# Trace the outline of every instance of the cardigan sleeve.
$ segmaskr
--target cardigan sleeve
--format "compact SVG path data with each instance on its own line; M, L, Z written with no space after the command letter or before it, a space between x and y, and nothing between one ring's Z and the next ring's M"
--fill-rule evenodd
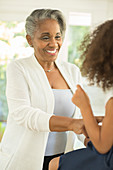
M38 108L34 108L31 106L30 99L29 86L27 82L25 72L23 68L15 61L14 61L8 65L6 74L7 78L6 90L6 94L9 112L9 116L11 116L16 123L25 127L31 130L39 132L39 131L44 132L48 132L50 131L49 126L49 120L51 116L52 115L45 112Z

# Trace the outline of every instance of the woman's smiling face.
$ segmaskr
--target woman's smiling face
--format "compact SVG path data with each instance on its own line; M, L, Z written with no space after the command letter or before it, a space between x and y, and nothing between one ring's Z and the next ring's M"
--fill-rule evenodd
M62 38L60 30L60 27L57 21L52 19L48 19L40 21L36 31L34 34L34 38L32 40L32 45L34 49L34 53L36 58L37 58L39 62L51 62L55 61L58 55L58 53L61 47L62 43Z

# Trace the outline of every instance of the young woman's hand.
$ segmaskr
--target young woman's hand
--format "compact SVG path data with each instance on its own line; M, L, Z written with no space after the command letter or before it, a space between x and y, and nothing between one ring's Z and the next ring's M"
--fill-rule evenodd
M83 119L73 119L72 124L71 122L71 127L72 131L76 133L77 134L83 134L87 137L88 137L87 132L84 125Z
M77 91L76 89L75 93L72 98L72 102L78 107L81 109L79 110L85 110L83 109L87 110L85 109L92 107L90 105L90 101L88 96L85 91L84 91L80 85L77 85Z

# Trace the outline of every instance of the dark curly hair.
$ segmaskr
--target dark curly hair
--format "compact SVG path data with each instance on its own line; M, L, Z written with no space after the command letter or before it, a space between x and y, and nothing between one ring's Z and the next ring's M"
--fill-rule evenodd
M82 75L87 77L90 83L90 85L94 85L95 84L100 87L105 91L105 90L110 88L113 87L113 20L109 20L96 27L96 29L91 33L86 36L85 37L80 46L79 50L81 51L81 55L82 65L80 69L82 74Z

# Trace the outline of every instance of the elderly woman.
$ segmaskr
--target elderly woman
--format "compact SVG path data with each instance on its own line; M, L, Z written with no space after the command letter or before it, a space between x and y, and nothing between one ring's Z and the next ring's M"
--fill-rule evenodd
M0 154L0 170L42 170L48 169L48 164L51 159L58 156L63 154L65 151L67 139L67 131L72 131L78 134L85 133L83 122L81 119L73 119L75 113L76 107L71 101L72 96L75 91L76 84L80 83L80 71L75 65L65 62L58 61L57 59L59 51L62 45L62 42L64 38L66 26L64 18L59 10L43 9L39 9L34 11L27 17L25 26L26 30L26 38L30 46L34 48L34 53L31 57L20 59L15 60L10 63L7 69L7 87L6 92L9 110L7 122L7 126L1 143ZM71 142L67 142L70 144L70 148L72 149Z

